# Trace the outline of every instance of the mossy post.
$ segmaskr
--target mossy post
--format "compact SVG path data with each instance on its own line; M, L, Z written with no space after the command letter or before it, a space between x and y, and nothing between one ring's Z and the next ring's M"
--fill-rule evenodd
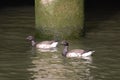
M46 38L44 37L49 38L53 38L66 39L70 39L79 38L82 33L82 32L84 25L84 0L35 0L35 15L36 21L35 21L37 33L39 37Z

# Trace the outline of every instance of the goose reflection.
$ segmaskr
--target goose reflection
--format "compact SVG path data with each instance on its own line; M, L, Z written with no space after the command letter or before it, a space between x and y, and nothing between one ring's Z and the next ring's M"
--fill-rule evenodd
M36 52L57 52L58 51L57 48L44 49L38 48L40 49L36 49Z

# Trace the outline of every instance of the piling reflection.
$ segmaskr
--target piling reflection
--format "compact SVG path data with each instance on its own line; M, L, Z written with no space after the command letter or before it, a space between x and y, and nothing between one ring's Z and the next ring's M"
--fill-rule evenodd
M36 56L33 57L32 63L34 67L28 69L31 73L32 71L32 75L31 78L35 80L82 80L80 79L85 80L92 80L92 78L90 70L90 66L92 63L92 57L90 57L85 59L81 59L71 58L73 59L63 57L62 55L61 57L61 52L53 52L55 53L49 52L42 52L35 50L33 50Z

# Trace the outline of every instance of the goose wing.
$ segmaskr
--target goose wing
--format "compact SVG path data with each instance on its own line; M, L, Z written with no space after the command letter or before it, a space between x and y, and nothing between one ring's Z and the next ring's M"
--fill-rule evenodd
M38 44L52 44L54 42L52 41L43 41Z
M84 50L80 49L76 49L69 51L66 56L69 57L79 57L77 58L81 57L84 52Z
M76 53L83 54L85 51L82 49L74 49L68 52L71 53Z

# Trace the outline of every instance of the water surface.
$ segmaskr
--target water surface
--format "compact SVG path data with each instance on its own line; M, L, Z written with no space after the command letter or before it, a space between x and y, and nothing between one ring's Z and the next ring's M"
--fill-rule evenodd
M118 11L112 15L107 15L107 11L105 12L106 14L95 12L90 14L88 14L86 24L88 29L87 32L86 37L82 38L79 40L75 40L69 41L70 45L70 49L78 48L87 49L92 49L96 51L91 58L87 60L83 59L72 59L64 58L61 54L63 48L60 44L58 47L58 52L50 53L51 52L42 53L31 47L30 43L26 40L24 39L29 35L34 34L34 25L35 27L34 20L34 8L30 6L26 6L22 7L12 7L1 9L0 16L0 39L1 43L0 48L0 80L120 80L120 63L119 65L120 57L120 53L119 55L120 49L120 15L120 11Z

